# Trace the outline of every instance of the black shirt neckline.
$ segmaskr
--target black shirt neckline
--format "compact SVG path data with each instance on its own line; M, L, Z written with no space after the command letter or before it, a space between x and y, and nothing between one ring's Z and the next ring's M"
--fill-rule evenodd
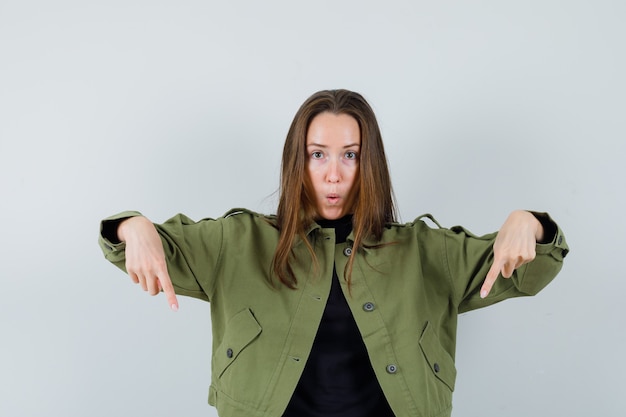
M338 219L320 219L316 221L322 228L331 228L335 229L336 243L344 243L352 230L352 226L353 214L348 214Z

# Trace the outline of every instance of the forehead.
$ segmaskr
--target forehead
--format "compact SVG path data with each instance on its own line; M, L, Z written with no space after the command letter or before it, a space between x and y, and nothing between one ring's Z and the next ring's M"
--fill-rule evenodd
M327 146L338 145L346 146L351 145L361 145L360 130L358 123L354 117L344 113L338 114L328 112L324 112L315 116L308 127L306 141L307 145L314 144Z

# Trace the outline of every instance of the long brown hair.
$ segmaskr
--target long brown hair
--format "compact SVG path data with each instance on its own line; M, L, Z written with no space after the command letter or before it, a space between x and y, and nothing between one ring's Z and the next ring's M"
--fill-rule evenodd
M305 243L315 264L317 260L311 244L305 234L307 229L313 222L317 214L314 198L311 193L306 166L307 161L306 138L310 123L319 114L327 112L352 116L360 127L361 144L359 164L359 172L352 189L354 245L345 273L346 278L349 284L355 255L363 248L363 240L369 238L380 240L385 224L395 221L396 213L391 182L380 130L373 110L364 98L358 93L346 90L324 90L314 94L305 101L297 112L288 132L283 151L280 182L280 194L277 215L277 223L280 235L273 261L273 270L283 284L294 289L298 282L289 263L293 245L298 237Z

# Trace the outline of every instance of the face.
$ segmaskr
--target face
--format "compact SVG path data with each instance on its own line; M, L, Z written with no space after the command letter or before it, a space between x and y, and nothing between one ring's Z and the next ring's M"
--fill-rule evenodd
M314 194L317 213L321 218L332 220L338 219L347 214L351 213L351 192L358 175L359 159L361 144L359 125L353 117L345 114L334 114L325 112L316 116L311 122L307 132L306 144L307 152L307 171Z

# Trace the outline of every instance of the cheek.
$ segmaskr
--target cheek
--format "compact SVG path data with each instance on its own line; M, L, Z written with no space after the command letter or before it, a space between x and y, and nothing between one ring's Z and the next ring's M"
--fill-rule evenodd
M359 174L358 169L354 170L351 170L349 174L346 174L346 183L349 184L348 191L350 193L352 193L357 186L358 188L359 178Z
M359 177L359 167L357 166L353 166L348 169L347 177L348 176L350 180L350 181L352 184L356 183Z
M313 168L309 166L307 166L305 174L305 184L309 189L310 190L315 190L318 186L320 180L319 179L319 173Z

